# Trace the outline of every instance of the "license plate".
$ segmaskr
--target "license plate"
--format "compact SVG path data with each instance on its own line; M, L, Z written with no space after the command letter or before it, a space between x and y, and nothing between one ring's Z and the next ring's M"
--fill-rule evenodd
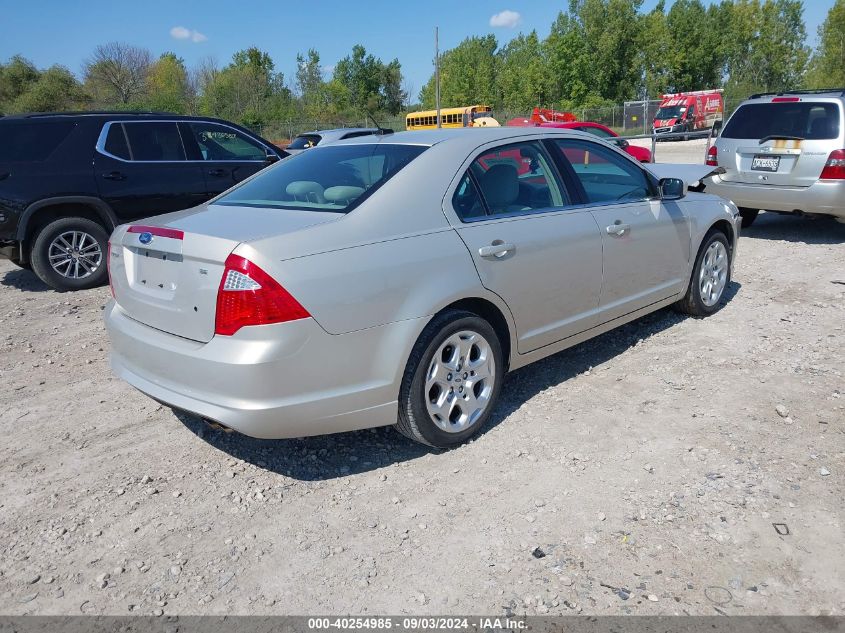
M752 160L751 169L758 171L777 172L779 168L780 156L762 155L755 155Z

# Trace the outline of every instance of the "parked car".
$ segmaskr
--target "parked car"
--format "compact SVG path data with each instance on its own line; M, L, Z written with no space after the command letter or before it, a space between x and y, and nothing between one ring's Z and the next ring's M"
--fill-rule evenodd
M453 446L478 432L492 413L506 373L670 304L699 317L717 311L729 282L739 231L736 207L716 196L686 192L687 186L711 171L704 165L644 165L594 137L569 130L504 128L447 129L362 137L316 148L278 164L200 207L117 228L110 238L110 278L114 297L105 310L114 373L156 399L254 437L297 437L393 424L409 438L437 447ZM521 178L518 162L533 166Z
M507 126L518 127L536 127L570 129L589 133L604 139L618 146L640 162L649 163L653 160L650 149L630 144L627 140L619 138L618 134L608 127L595 122L570 121L571 113L556 113L552 111L539 110L542 112L549 112L553 115L559 114L563 115L556 119L552 116L546 119L539 120L537 116L537 108L531 118L514 118L507 122Z
M664 94L653 121L653 130L654 134L683 133L710 129L723 118L724 107L723 90L718 89Z
M739 206L745 228L753 223L760 210L811 215L828 215L845 222L845 100L845 89L756 94L743 102L732 115L707 153L706 165L722 167L724 172L705 181L706 190L733 201Z
M223 120L163 114L98 112L12 115L0 118L0 253L21 267L31 268L43 282L58 290L76 290L106 283L105 257L108 234L121 223L161 213L193 207L209 199L287 154L244 128Z
M304 133L295 137L285 149L285 151L292 155L300 153L321 143L328 143L363 136L388 133L392 133L391 129L377 128L338 128L336 129L322 130Z

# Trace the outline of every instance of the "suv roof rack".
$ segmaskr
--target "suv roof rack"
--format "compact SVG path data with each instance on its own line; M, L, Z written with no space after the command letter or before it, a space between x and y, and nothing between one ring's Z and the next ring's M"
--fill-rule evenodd
M131 116L135 115L142 116L152 115L183 116L171 112L149 111L119 111L121 110L109 111L104 110L102 111L68 111L46 112L24 113L15 116L22 118L36 118L62 116Z
M814 94L820 94L839 93L839 96L845 96L845 88L828 88L824 89L813 89L799 90L781 91L765 92L753 94L748 98L753 99L768 96L791 95L796 95L805 94L809 95Z

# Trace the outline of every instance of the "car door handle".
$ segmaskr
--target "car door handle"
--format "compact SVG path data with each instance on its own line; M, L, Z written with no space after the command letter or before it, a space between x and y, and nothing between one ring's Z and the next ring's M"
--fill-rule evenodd
M110 180L120 181L121 180L125 180L126 176L121 172L117 171L113 171L102 174L102 178Z
M610 235L622 236L628 232L629 232L631 228L629 224L616 223L606 227L606 232Z
M514 244L506 243L497 240L488 246L480 247L478 250L479 256L487 258L500 258L511 252L515 251L516 248Z
M209 175L214 176L223 176L227 173L226 170L222 169L210 169L208 172Z

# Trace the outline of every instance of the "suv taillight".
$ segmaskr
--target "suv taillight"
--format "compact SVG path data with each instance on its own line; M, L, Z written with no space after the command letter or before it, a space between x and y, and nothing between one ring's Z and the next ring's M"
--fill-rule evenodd
M284 322L311 317L309 313L281 285L255 264L242 257L232 254L226 259L224 272L218 289L215 325L215 334L231 336L242 327Z
M718 166L718 151L716 146L713 145L708 149L705 164L709 166Z
M841 180L845 179L845 149L839 149L831 152L820 176L821 180Z
M116 299L112 277L111 268L111 244L110 240L107 244L107 261L106 263L110 289L113 299Z

